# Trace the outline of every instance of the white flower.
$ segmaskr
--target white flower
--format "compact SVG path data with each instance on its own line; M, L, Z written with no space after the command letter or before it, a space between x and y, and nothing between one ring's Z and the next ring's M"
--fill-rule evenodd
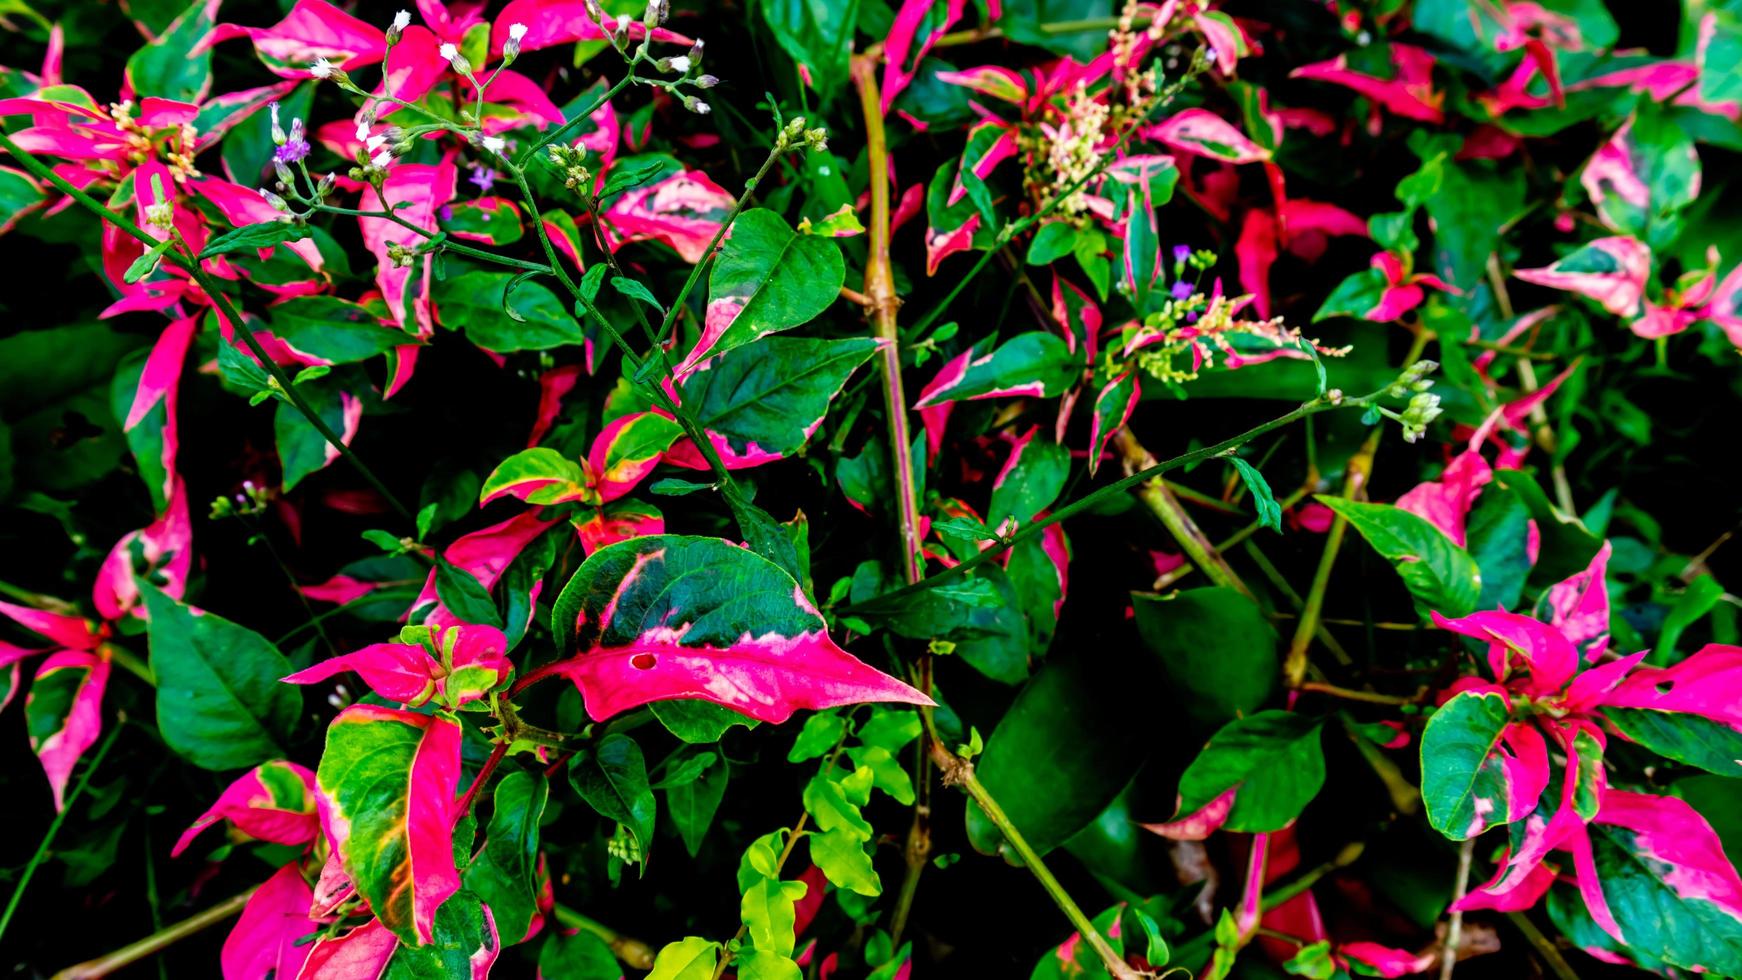
M509 28L509 39L517 43L522 41L528 32L527 25L520 23L514 23Z
M631 20L629 16L625 14L619 14L616 20L616 33L620 34L627 31Z
M378 169L384 169L393 161L394 156L390 148L388 149L383 149L374 156L371 160L371 164Z
M400 10L395 15L390 28L395 32L402 32L409 26L411 19L411 13L407 10Z
M333 77L335 72L335 67L327 58L318 58L308 69L312 77L319 79L327 79Z
M495 136L484 136L480 142L482 147L487 151L496 154L501 154L506 147L506 143L501 137Z
M370 126L364 122L358 122L356 129L356 137L360 142L369 139Z
M366 151L372 153L378 149L387 142L387 136L384 134L377 134L377 135L366 137L365 142Z
M451 62L458 56L458 48L452 43L443 43L439 48L439 53L442 58Z
M280 105L276 100L269 104L270 116L270 128L271 138L274 144L281 146L286 142L287 137L281 125L280 114Z
M688 56L679 56L669 59L669 63L672 70L681 74L688 72L691 66L691 62Z

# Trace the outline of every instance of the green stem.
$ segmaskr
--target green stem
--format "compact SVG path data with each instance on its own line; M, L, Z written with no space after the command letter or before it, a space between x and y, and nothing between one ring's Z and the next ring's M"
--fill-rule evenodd
M96 980L155 954L175 943L238 914L260 886L255 886L186 919L159 930L148 936L103 956L66 968L55 974L52 980Z
M1216 585L1233 589L1251 598L1253 593L1186 511L1163 479L1157 478L1148 481L1139 488L1138 495L1169 531L1192 560ZM1137 440L1127 427L1120 430L1114 438L1128 464L1134 469L1146 469L1154 465L1155 459Z
M410 521L413 515L386 486L340 438L298 392L291 377L269 356L251 330L231 304L218 283L204 272L197 254L176 232L176 241L188 254L168 250L163 257L188 271L217 308L220 315L227 319L290 401L333 448L342 455L400 515ZM47 181L85 208L148 246L157 246L160 242L137 225L70 183L32 154L22 149L5 132L0 132L0 145L33 175Z
M114 723L95 754L85 768L70 794L66 797L39 844L38 848L22 871L0 919L0 938L4 935L29 883L40 865L46 860L59 830L76 802L81 798L93 774L105 759L124 725Z
M1140 980L1140 975L1113 949L1023 836L998 803L977 778L972 763L951 754L934 735L928 735L934 760L944 777L945 784L960 786L1000 831L1026 866L1082 937L1098 955L1109 974L1117 980Z
M1284 663L1285 681L1290 688L1299 688L1305 679L1310 644L1318 629L1331 575L1348 529L1348 519L1338 514L1331 526ZM1348 462L1342 496L1346 499L1355 499L1363 492L1383 428L1376 427L1369 435L1360 449Z
M644 942L624 935L597 921L569 907L559 904L554 907L554 918L565 927L586 931L602 939L622 963L637 970L651 970L655 957L654 951Z
M1550 970L1561 980L1579 980L1578 975L1556 945L1544 935L1525 913L1516 911L1506 913L1509 920L1526 938L1543 958Z

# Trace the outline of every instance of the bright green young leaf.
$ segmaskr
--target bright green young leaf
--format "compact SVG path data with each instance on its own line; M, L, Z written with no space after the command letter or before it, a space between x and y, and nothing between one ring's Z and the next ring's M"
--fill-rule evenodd
M834 302L844 281L845 269L839 247L830 239L798 234L776 212L758 207L740 214L711 271L706 329L699 341L677 370L682 377L705 360L768 335L809 322Z
M699 937L688 937L679 941L668 944L661 949L656 957L652 970L644 980L712 980L718 959L719 944Z
M1416 601L1417 608L1425 618L1430 610L1454 619L1474 612L1481 591L1480 572L1471 556L1425 519L1390 504L1356 502L1320 494L1315 498L1347 520L1383 558L1392 563Z

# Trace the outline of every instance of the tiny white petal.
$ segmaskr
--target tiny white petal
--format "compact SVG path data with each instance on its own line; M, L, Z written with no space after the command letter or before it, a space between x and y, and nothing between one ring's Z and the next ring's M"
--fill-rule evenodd
M408 10L400 10L396 14L392 22L392 26L395 31L402 32L410 25L411 15Z
M371 162L373 166L379 169L384 169L393 161L394 157L390 149L383 149L372 158Z
M621 14L617 17L616 24L616 32L621 33L626 32L630 23L630 17L625 14Z
M675 71L681 73L685 73L691 68L691 62L688 56L678 56L670 59L670 67Z
M369 139L369 131L370 127L367 124L359 122L356 128L356 137L359 141L363 141Z
M509 28L509 38L517 42L522 41L528 32L527 25L520 23L514 23Z
M440 56L446 60L451 61L458 55L458 48L452 43L443 43L439 49Z
M481 140L481 144L485 150L494 153L501 153L505 148L506 144L502 138L495 136L486 136Z
M378 134L366 138L365 141L366 150L372 153L381 147L387 140L386 134Z

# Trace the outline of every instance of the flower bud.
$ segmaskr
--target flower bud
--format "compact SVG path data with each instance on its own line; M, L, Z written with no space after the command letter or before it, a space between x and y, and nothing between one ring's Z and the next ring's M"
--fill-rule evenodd
M705 74L695 79L693 84L698 88L703 89L710 89L718 85L720 80L717 77L710 74Z
M457 46L451 43L443 43L439 49L439 54L450 63L455 72L464 76L470 76L473 70L472 66L467 58L458 50Z
M411 16L409 10L400 10L396 14L386 33L386 43L391 46L398 43L403 33L410 23Z
M280 118L280 104L276 101L269 103L271 139L275 146L281 146L285 144L287 136L281 125Z

